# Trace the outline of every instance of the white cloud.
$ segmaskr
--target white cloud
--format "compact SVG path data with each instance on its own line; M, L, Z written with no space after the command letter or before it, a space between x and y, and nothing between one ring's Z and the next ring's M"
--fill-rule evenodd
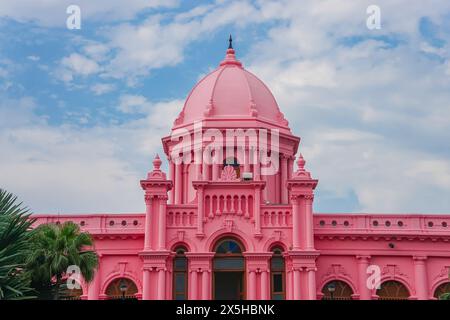
M161 132L169 132L173 117L181 108L181 101L176 100L152 104L153 108L148 111L143 118L120 125L101 125L93 127L79 127L66 125L52 126L46 123L45 118L37 116L32 111L37 107L30 97L19 100L2 99L0 103L0 121L6 120L0 123L0 144L2 151L0 158L0 167L1 187L17 194L34 212L51 213L134 212L143 212L145 208L139 182L151 168L151 162L156 152L161 152L160 138Z
M117 0L100 1L80 0L75 2L72 0L48 0L44 1L24 0L16 0L12 1L0 1L0 16L12 18L18 21L25 22L31 21L44 26L59 27L66 27L66 20L68 16L66 10L69 5L77 4L80 8L82 21L85 19L97 21L121 21L133 18L137 14L145 10L166 7L174 7L181 1L177 0L127 0L129 1Z
M106 83L97 83L91 87L91 91L92 91L97 95L102 95L110 92L114 90L115 89L115 85L114 84Z
M100 67L97 62L84 56L77 53L73 53L68 56L63 58L60 63L60 69L57 70L56 74L58 78L65 82L69 82L73 81L75 76L80 76L84 77L100 72Z

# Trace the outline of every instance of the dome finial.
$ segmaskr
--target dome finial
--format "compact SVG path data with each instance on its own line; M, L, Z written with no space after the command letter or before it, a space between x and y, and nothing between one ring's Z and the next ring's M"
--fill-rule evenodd
M229 40L229 45L228 49L233 49L232 43L233 39L232 41L232 35L230 34L229 38L228 42Z

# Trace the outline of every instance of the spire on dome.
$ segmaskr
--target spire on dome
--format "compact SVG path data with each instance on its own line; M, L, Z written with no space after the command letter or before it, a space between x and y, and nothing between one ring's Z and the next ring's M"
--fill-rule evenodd
M229 65L236 65L240 67L242 66L242 63L238 60L236 58L235 54L235 50L233 49L232 42L233 40L231 35L230 33L229 40L229 44L228 48L226 52L226 56L224 60L220 63L220 66Z

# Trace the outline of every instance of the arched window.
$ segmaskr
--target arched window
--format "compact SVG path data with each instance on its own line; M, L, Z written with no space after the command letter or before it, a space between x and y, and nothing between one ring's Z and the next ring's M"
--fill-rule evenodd
M271 291L271 300L285 300L285 261L283 255L283 249L279 247L275 247L272 249L273 255L270 261Z
M245 262L242 253L244 250L242 245L234 239L227 238L218 242L215 248L215 254L213 262L213 287L214 299L221 300L241 300L245 298L244 285L244 281Z
M111 282L108 286L106 290L106 294L109 300L119 300L132 299L136 299L136 295L138 291L136 286L134 282L127 278L118 278Z
M379 297L380 300L404 300L408 299L410 295L408 289L401 283L397 281L391 280L385 282L381 284L380 289L378 289L376 293Z
M188 276L187 277L188 266L188 262L185 253L187 250L183 247L178 247L175 251L176 254L173 260L173 296L174 300L186 300L187 298Z
M322 289L323 296L322 300L351 300L352 298L353 291L349 285L346 282L338 280L333 280L324 285Z
M226 158L223 162L223 167L228 166L232 166L234 169L236 173L236 178L239 178L240 176L240 165L238 162L237 158L232 157L230 158Z
M443 283L437 287L434 293L434 297L438 299L442 299L449 295L450 295L450 282L445 282L447 283ZM447 298L446 300L448 300Z

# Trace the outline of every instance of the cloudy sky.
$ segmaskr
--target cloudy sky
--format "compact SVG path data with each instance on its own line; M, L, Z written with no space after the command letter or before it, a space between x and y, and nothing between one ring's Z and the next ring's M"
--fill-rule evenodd
M201 76L215 68L224 55L228 34L233 33L237 54L244 66L260 77L272 90L294 133L302 137L301 150L313 175L320 180L314 209L319 212L428 213L450 213L450 2L446 0L435 1L403 0L282 1L116 0L103 1L81 0L2 0L0 7L0 187L15 193L36 213L144 212L144 201L138 182L150 168L153 155L160 151L160 137L167 134L189 91ZM66 27L67 6L77 4L81 10L81 30L71 30ZM381 30L368 30L366 9L373 3L381 8Z

